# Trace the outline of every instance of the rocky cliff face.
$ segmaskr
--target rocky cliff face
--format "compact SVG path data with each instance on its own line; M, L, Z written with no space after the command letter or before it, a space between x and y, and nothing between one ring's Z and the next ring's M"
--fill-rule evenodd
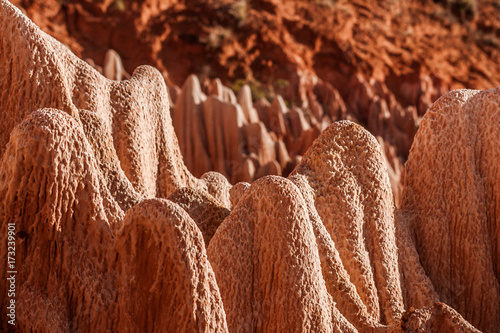
M424 1L411 2L354 0L344 1L260 0L256 1L144 0L139 1L117 0L90 1L86 0L66 1L12 0L13 4L22 8L34 22L66 45L81 58L91 58L102 67L107 49L115 49L124 59L125 69L129 72L143 64L153 65L162 72L167 71L171 81L179 86L192 73L221 78L225 84L250 75L265 84L284 78L297 88L299 81L308 82L303 77L308 72L337 87L345 99L350 78L353 72L362 73L367 81L374 77L387 83L391 90L404 105L411 104L424 112L436 89L473 86L484 89L499 84L498 65L493 59L499 55L495 39L499 37L498 4L492 0L466 1ZM464 15L470 10L473 15Z
M48 332L97 331L193 331L392 332L435 331L458 332L498 332L500 319L499 256L499 137L500 89L452 91L438 100L424 116L407 160L400 209L394 207L386 148L369 131L347 119L327 126L294 163L294 169L288 177L270 176L231 185L222 173L208 172L197 177L184 165L180 145L194 158L203 154L191 127L206 132L211 152L205 163L219 163L229 178L227 158L245 156L231 151L233 140L245 143L251 130L261 134L262 145L241 162L242 168L258 170L252 158L262 158L269 170L282 168L282 157L294 150L287 143L284 134L295 130L286 119L290 112L278 98L271 106L263 102L252 105L243 91L238 98L214 80L203 89L195 77L190 78L176 97L169 93L163 76L150 66L139 67L126 82L109 80L39 29L7 0L0 0L0 26L0 242L6 244L8 223L16 224L16 278L17 330ZM1 330L10 331L4 312L7 306L7 270L0 270ZM228 137L220 136L220 124L212 119L227 112ZM0 247L3 268L7 266L7 247ZM184 123L178 142L174 123ZM172 123L168 99L175 99ZM200 122L207 113L212 122Z

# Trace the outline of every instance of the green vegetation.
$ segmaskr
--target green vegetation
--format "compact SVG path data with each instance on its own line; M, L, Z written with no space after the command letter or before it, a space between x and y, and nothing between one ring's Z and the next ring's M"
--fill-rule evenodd
M232 4L229 13L237 20L239 25L243 25L246 21L248 14L248 0L239 0Z
M315 0L315 2L318 6L333 7L334 7L336 1L334 0Z
M251 91L253 101L256 101L260 99L266 99L271 102L275 96L274 89L265 86L259 81L254 79L248 80L238 79L234 81L232 87L233 91L237 94L245 84L248 85Z
M265 85L261 82L255 79L236 79L232 85L231 84L231 88L237 95L245 84L249 86L252 95L252 99L254 102L260 99L267 99L270 103L274 100L279 90L286 89L290 84L289 80L282 79L278 79L274 81L272 85ZM293 105L293 103L287 100L284 100L286 105L289 107Z
M124 0L115 0L114 3L116 9L121 12L125 11L126 7Z
M288 87L289 87L290 83L288 80L282 79L277 79L273 84L273 85L275 88L276 89L284 89Z
M215 49L220 48L228 38L230 38L233 34L232 30L218 25L212 28L211 29L207 37L205 38L200 38L200 42L201 41L207 44L210 48Z

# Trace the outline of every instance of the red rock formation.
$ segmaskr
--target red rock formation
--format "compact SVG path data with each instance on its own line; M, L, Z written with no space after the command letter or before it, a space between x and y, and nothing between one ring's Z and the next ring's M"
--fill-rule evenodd
M250 182L255 179L269 174L280 175L285 171L292 169L289 149L300 148L300 152L305 151L317 132L297 129L300 133L298 138L288 136L285 118L288 111L282 99L278 97L272 106L256 109L251 102L251 95L248 87L243 87L238 97L244 105L240 106L224 86L217 80L207 83L207 90L208 96L203 93L199 81L196 76L191 76L185 83L172 112L173 121L185 162L189 169L193 171L195 176L200 176L209 171L214 170L224 175L233 183L244 181ZM302 126L310 129L309 124L303 119ZM310 141L304 142L303 135ZM289 146L282 140L284 137ZM292 149L291 154L297 154Z
M104 65L102 71L102 73L106 78L119 81L123 79L130 79L130 75L126 72L124 68L120 57L117 52L111 49L106 52L104 60Z
M17 237L15 254L17 271L16 280L17 326L20 331L67 331L71 322L75 325L74 329L89 331L106 323L108 312L100 310L110 307L116 300L116 290L112 289L114 273L107 274L112 259L107 250L112 247L114 233L122 224L123 212L107 189L105 181L93 156L91 147L78 123L70 116L57 110L45 109L34 113L13 130L11 137L1 161L0 174L0 191L2 199L0 204L1 240L6 243L7 223L14 223ZM46 310L48 314L57 313L55 327L50 327L51 320L42 318L31 321L30 304L54 305ZM1 309L6 309L7 295L5 285L1 284L0 299ZM7 247L1 247L0 253L4 267L6 267ZM0 274L3 281L7 279L7 270L2 269ZM2 330L8 330L8 324L2 319Z
M472 332L476 333L481 331L476 329L466 321L454 310L445 304L443 303L435 303L433 306L428 308L419 310L411 309L403 317L402 329L406 332L415 332L419 331L426 332Z
M15 222L18 239L16 256L24 265L19 267L17 299L19 310L17 319L21 330L50 331L78 330L90 331L97 327L114 330L126 327L166 330L172 322L182 321L202 331L212 328L224 330L225 324L224 312L210 266L206 259L202 237L196 225L182 209L167 202L156 204L156 210L144 203L137 205L145 196L167 195L184 184L202 188L207 188L206 181L197 180L189 174L181 159L169 116L165 85L158 73L146 67L138 69L130 81L118 82L108 81L35 27L8 3L2 0L0 14L3 39L1 57L2 79L2 111L0 189L2 196L0 215L3 242L8 222ZM180 312L167 305L167 313L161 307L136 310L137 298L132 296L128 280L119 277L120 271L129 279L134 273L131 265L125 264L137 250L120 254L127 246L137 246L138 239L147 244L155 239L161 265L167 262L179 268L179 254L186 250L170 245L168 249L162 247L167 238L167 225L176 225L188 242L198 244L190 250L196 253L187 272L178 275L187 285L189 273L196 277L194 289L183 289L192 297L195 314L185 301ZM151 219L139 215L141 204L148 211L171 220L159 229L150 228ZM123 245L115 249L114 240L123 222L127 231L123 239ZM46 109L33 113L21 123L23 116L41 105L60 107L65 112ZM153 294L171 293L172 285L156 283ZM140 277L146 285L159 277L149 273ZM136 296L148 298L152 290L135 289ZM160 310L165 322L150 321ZM8 299L3 287L0 295L2 306ZM53 319L35 320L39 314L48 314ZM32 305L48 307L45 311L38 309L31 311ZM123 221L122 211L133 206ZM36 56L23 59L30 52ZM2 329L8 329L7 324L2 321ZM31 103L22 97L33 98ZM194 233L186 229L186 222ZM7 258L3 248L2 257Z
M263 165L271 161L275 161L276 157L275 140L270 136L262 122L255 123L249 124L245 128L246 135L248 139L247 147L250 157L253 157L255 160L257 170Z
M216 199L204 192L195 190L186 186L174 192L168 199L177 204L186 211L195 222L202 233L206 245L207 247L217 229L224 219L229 215L230 211L226 208Z
M260 100L254 105L250 104L249 87L243 87L239 95L244 106L240 107L218 80L212 82L206 81L206 91L210 96L203 94L199 81L195 76L191 76L185 83L172 114L177 135L180 139L180 146L187 166L197 177L212 169L223 174L233 183L240 181L250 181L269 174L286 176L295 166L292 160L295 156L304 154L323 128L338 117L345 117L345 107L340 97L334 88L322 82L316 86L322 97L325 106L333 116L320 114L306 117L304 109L298 108L289 109L279 95L271 105L264 100ZM370 131L379 137L384 146L391 177L391 184L398 204L401 190L402 163L392 142L397 145L399 150L408 150L417 127L418 116L411 114L411 108L403 109L383 84L377 83L369 84L364 82L365 91L380 90L392 104L392 114L387 103L376 96L368 97L361 101L359 96L352 100L352 110L362 109L365 103L368 110L365 120ZM323 109L318 101L317 107ZM408 117L408 112L415 117Z
M387 324L393 324L403 311L403 303L400 285L395 239L392 195L381 150L375 139L358 125L348 122L337 122L322 133L302 159L291 175L291 179L304 177L301 188L310 193L308 198L315 209L336 247L342 264L354 285L360 299L366 307L367 314L376 322Z
M226 331L225 315L213 273L207 260L203 238L199 229L183 209L169 201L156 199L142 202L129 209L125 215L110 192L81 126L70 116L60 111L45 109L33 113L13 130L7 149L3 156L0 169L0 191L3 199L0 206L0 217L3 242L8 223L14 223L17 235L16 254L18 272L16 276L17 294L17 325L21 331L45 331L49 332L75 330L92 331L96 329L146 331L156 330L163 331L178 327L179 323L193 331ZM7 300L6 289L0 290L0 302L5 310ZM139 303L138 299L146 299L149 306ZM6 259L6 248L1 248L0 253ZM7 280L6 270L2 270L2 279ZM50 315L47 319L37 317L43 314ZM2 330L10 327L2 321Z
M499 279L500 273L499 212L500 171L498 167L500 127L500 88L483 91L462 90L451 92L439 99L427 112L415 139L406 168L405 184L403 192L402 211L406 214L415 237L417 251L422 265L442 300L451 306L473 325L487 332L497 332L500 319L500 294Z
M221 77L224 84L231 80L252 76L264 83L279 79L288 80L292 85L311 81L302 77L310 73L316 74L344 94L345 86L353 69L370 77L387 78L392 90L401 101L408 101L419 109L430 101L426 98L450 83L454 87L474 86L484 88L499 84L499 66L494 60L498 53L495 46L498 28L498 10L493 1L478 1L476 15L466 24L448 8L432 1L391 4L364 0L340 3L279 0L281 1L236 2L224 0L205 2L167 1L117 2L109 0L97 3L80 0L60 3L54 0L25 2L13 0L14 4L24 7L27 14L37 24L70 47L78 56L95 59L102 67L105 53L110 47L123 56L126 69L130 72L136 67L145 63L153 65L162 71L167 70L172 81L180 85L191 73L209 72L213 77ZM307 93L302 92L297 95L307 97ZM225 30L221 37L217 30Z
M208 172L203 174L201 178L206 184L206 191L212 196L217 199L221 202L223 206L229 209L231 208L230 191L232 186L222 174L215 172Z
M93 116L87 118L97 126L99 131L105 136L100 143L108 145L111 139L122 170L136 191L143 197L167 196L178 188L188 185L203 189L206 185L193 177L183 164L168 110L168 98L163 77L151 67L144 66L137 69L130 80L120 82L107 80L85 63L69 52L61 44L42 32L6 1L2 1L2 10L0 18L2 26L2 43L0 47L0 61L4 75L0 77L1 96L0 133L0 155L4 153L9 136L14 127L29 113L43 107L54 107L64 111L81 124L84 120L79 116L80 112L91 112ZM108 151L111 148L101 148Z
M240 90L238 94L238 100L237 98L238 103L242 108L243 112L248 123L254 123L259 122L259 115L258 115L256 110L253 105L252 101L252 97L250 88L248 85L244 85Z
M126 176L121 168L120 163L113 144L113 140L104 123L96 114L85 110L80 110L79 115L82 122L84 133L91 146L98 166L106 182L107 188L124 211L139 203L141 196L134 188Z
M230 191L231 204L234 208L243 196L243 194L247 191L251 184L243 182L241 182L236 184L232 187Z
M117 299L119 314L117 323L110 329L116 331L131 331L140 332L185 330L192 332L227 332L224 308L211 266L207 259L202 234L195 223L181 207L167 200L153 199L143 201L128 211L123 221L123 226L116 238L117 258L115 269L118 276L117 280L120 286Z
M306 331L323 332L330 332L334 330L347 331L356 331L337 311L332 311L333 304L325 286L321 271L320 261L314 235L309 220L306 206L298 189L290 182L282 178L266 177L255 182L247 191L213 238L208 249L208 255L214 269L222 297L230 331L255 331L262 332L273 331L302 332Z
M228 158L242 161L243 178L296 166L288 179L276 175L232 186L222 173L206 172L196 179L184 165L170 117L166 79L150 66L137 69L129 81L108 80L33 25L7 1L0 0L0 70L0 120L0 242L7 245L9 223L15 225L17 327L22 331L58 332L63 331L260 331L327 332L404 331L497 332L499 319L499 229L499 88L486 91L455 91L438 100L425 115L412 146L404 177L401 209L395 209L388 168L397 165L390 134L416 130L417 108L403 107L383 83L355 77L352 84L359 87L360 100L348 99L347 105L358 108L352 116L366 119L379 139L350 120L329 125L303 154L289 148L284 132L318 130L327 123L322 101L335 100L335 91L329 88L332 98L316 98L305 89L300 91L308 100L297 123L291 127L288 116L292 111L278 99L273 106L255 105L257 118L246 101L245 111L233 102L237 99L217 81L206 85L207 98L196 79L174 100L180 105L191 105L190 122L181 121L185 129L197 121L201 128L221 125L201 113L211 106L213 113L228 111L228 136L210 141ZM11 296L7 295L7 269L0 270L1 331L11 330L4 312ZM277 119L276 132L260 121L259 107L267 108L269 119ZM233 154L231 142L237 137L245 154ZM257 133L254 150L250 152L249 127ZM185 134L183 142L201 143L200 150L206 142ZM302 78L303 87L320 83ZM2 246L0 258L7 258L7 247ZM106 4L89 6L104 11Z

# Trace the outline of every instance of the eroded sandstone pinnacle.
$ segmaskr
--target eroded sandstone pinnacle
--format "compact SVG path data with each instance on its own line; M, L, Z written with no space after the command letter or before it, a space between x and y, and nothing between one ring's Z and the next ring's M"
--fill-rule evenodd
M304 154L289 177L267 176L251 183L230 184L222 174L209 172L196 179L185 166L170 116L167 88L161 74L149 66L139 67L127 81L110 81L39 29L7 1L0 0L0 242L6 244L8 223L16 224L16 328L22 332L154 331L225 332L417 332L499 332L500 328L500 167L500 88L483 91L454 91L440 98L425 114L411 149L403 185L401 207L396 210L383 148L371 133L351 121L336 122L325 129ZM255 124L256 112L240 95L242 107L203 95L198 101L215 113L225 112L230 123ZM1 330L12 330L5 313L9 299L7 292L6 247L0 246L0 278ZM197 81L192 77L190 89L185 88L177 100L191 103ZM279 124L279 101L265 112ZM225 146L213 122L213 146ZM223 163L227 155L212 157L211 163ZM185 143L194 137L191 132L185 132Z

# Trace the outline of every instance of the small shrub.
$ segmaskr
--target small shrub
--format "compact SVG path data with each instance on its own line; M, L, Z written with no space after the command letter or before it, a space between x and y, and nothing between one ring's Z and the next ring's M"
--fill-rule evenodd
M236 79L232 85L231 88L237 95L239 92L245 84L245 80L241 79Z
M273 85L275 88L276 89L284 89L290 86L290 82L288 80L282 79L277 79L273 84Z
M253 79L246 79L248 80L240 79L236 79L231 88L237 94L245 84L248 85L251 91L252 99L254 102L260 99L266 99L271 102L275 96L274 88L263 85L260 81Z
M239 0L232 4L229 11L230 15L231 15L237 20L239 25L243 25L246 21L248 14L248 1L246 0Z
M231 37L233 33L231 29L220 26L216 26L212 28L211 28L207 36L206 37L202 37L200 38L200 42L207 44L210 48L215 49L219 48L223 45L225 41Z
M334 0L315 0L316 4L319 6L330 7L334 7L336 1Z
M114 3L116 9L121 12L125 11L126 7L124 0L115 0Z

